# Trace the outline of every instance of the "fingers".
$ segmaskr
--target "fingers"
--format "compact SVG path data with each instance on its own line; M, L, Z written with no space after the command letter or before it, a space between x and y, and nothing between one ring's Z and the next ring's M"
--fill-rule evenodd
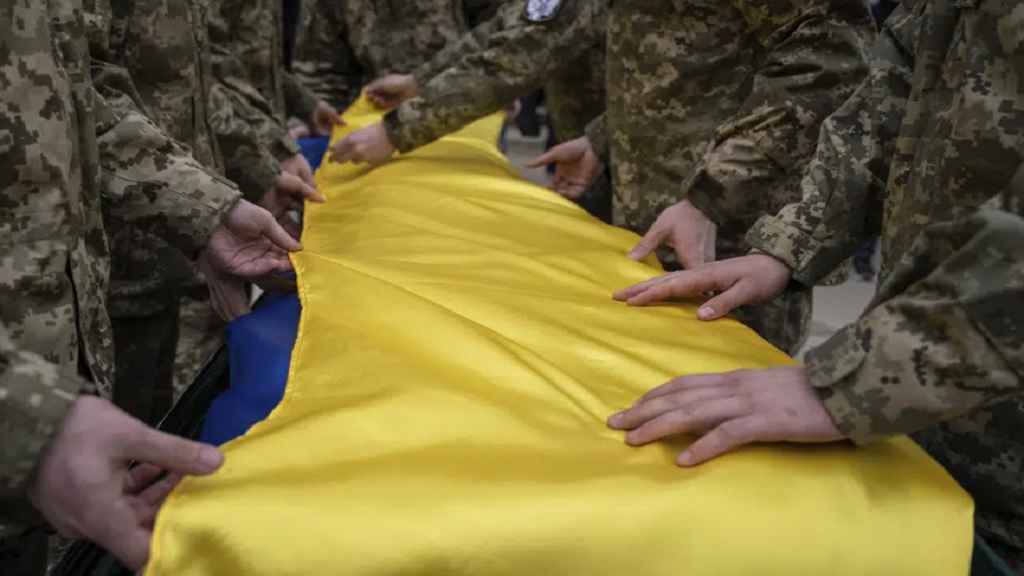
M333 163L348 163L346 162L360 163L361 161L357 152L356 145L350 134L332 146L329 161Z
M756 302L756 292L748 281L741 280L732 287L705 302L697 311L697 315L700 320L709 321L719 319L726 316L733 310L738 307Z
M182 479L182 475L172 474L160 480L136 496L133 503L133 507L135 511L137 525L151 530L153 526L158 512L166 499Z
M678 391L652 398L639 401L633 407L613 415L607 420L610 428L618 430L634 430L648 422L672 411L681 409L686 410L690 406L696 403L728 396L732 392L722 387L711 386L692 390Z
M211 303L218 316L226 322L230 322L251 312L250 298L243 283L237 281L233 278L224 279L207 275L207 280L211 298Z
M128 471L125 476L123 488L124 492L131 494L136 494L144 490L161 476L164 472L163 468L147 463L142 463Z
M289 293L297 291L297 282L271 275L267 275L253 280L255 284L265 291L271 291Z
M538 168L552 163L556 163L564 160L562 146L555 146L546 152L524 164L528 168Z
M128 508L126 506L124 513L112 515L108 518L106 529L92 538L97 545L111 553L121 564L132 570L139 570L148 562L152 534L150 530L138 525L128 512Z
M696 441L685 451L677 457L676 462L681 466L689 467L698 465L725 454L745 445L760 441L769 441L769 438L759 438L760 420L757 416L752 416L730 419L722 422Z
M690 270L671 273L623 290L615 294L616 299L625 300L630 306L642 306L676 297L682 297L695 294L700 294L720 289L718 278L706 267L702 267L695 270Z
M297 196L315 202L323 202L324 199L315 188L315 183L311 173L307 178L288 173L282 173L278 176L276 187L279 191L289 195Z
M684 391L691 391L710 388L721 390L724 385L728 384L736 372L691 375L678 377L667 383L651 390L646 393L638 400L637 404L644 403L665 396Z
M665 235L663 228L659 227L656 223L638 243L627 255L628 258L637 261L642 261L645 259L660 246Z
M122 435L122 455L126 461L135 461L151 464L167 470L172 473L187 475L208 475L217 470L223 463L223 455L217 447L199 443L158 431L134 420L136 429Z
M286 231L274 217L267 211L267 221L265 225L263 235L270 241L272 245L287 252L297 252L303 249L302 245Z
M626 442L633 446L640 446L669 437L687 434L693 434L716 428L724 422L744 414L747 404L738 397L728 396L690 403L685 401L676 408L661 414L643 423L626 435Z

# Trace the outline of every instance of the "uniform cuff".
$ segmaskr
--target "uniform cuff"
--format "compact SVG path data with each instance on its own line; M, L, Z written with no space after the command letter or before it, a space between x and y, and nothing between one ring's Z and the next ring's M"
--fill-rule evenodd
M279 162L296 155L300 153L301 149L297 143L289 136L281 136L272 141L269 147L270 152L274 157Z
M206 245L211 235L228 213L242 197L241 192L231 183L215 175L210 181L195 186L194 191L206 199L204 204L194 206L189 218L183 218L176 222L178 235L184 239L174 243L175 247L181 250L187 255L194 258Z
M589 142L591 147L595 154L606 166L610 165L609 160L610 153L604 114L590 122L585 128L584 133Z
M857 388L857 374L867 356L863 347L855 325L849 325L840 330L824 343L806 353L805 359L806 373L837 429L847 438L860 445L889 437L872 433L872 416L878 414L880 409L878 396Z
M387 135L393 147L401 153L406 154L429 142L423 142L419 141L411 131L406 129L407 124L404 124L400 117L401 111L405 108L407 103L404 103L397 108L385 114L382 121Z
M814 262L821 249L821 243L800 229L785 222L774 216L764 216L758 220L746 235L746 241L751 247L776 258L788 265L793 271L793 279L808 286L813 286L823 277L833 270L831 268L821 271L815 269Z
M0 469L0 497L6 500L24 500L27 489L45 449L58 430L65 416L85 384L75 371L61 367L29 352L17 351L10 358L11 362L0 375L0 438L0 453L4 464Z

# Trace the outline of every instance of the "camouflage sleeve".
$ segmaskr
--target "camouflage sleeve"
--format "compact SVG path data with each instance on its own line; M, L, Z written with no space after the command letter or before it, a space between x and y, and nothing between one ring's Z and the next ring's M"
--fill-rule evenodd
M310 122L313 114L320 100L313 92L295 77L295 75L289 72L284 72L283 77L283 86L285 105L285 114L290 117L295 117L305 122Z
M604 16L603 2L596 0L563 0L561 8L553 19L542 22L530 22L524 15L524 1L508 2L490 22L481 25L479 33L472 34L465 40L467 47L475 47L474 51L461 54L455 62L420 87L419 94L386 115L384 121L392 144L401 152L408 152L455 131L472 122L501 109L512 101L541 85L547 75L554 73L563 63L575 60L600 41L605 28L598 20Z
M135 112L118 113L108 105L102 96L95 94L96 128L104 207L111 217L153 232L187 254L196 254L205 244L209 236L241 196L233 184L206 169L190 155L188 151L169 138L147 118Z
M503 7L502 10L473 28L469 33L465 34L455 42L449 43L429 60L412 72L418 86L425 86L435 77L445 70L454 66L458 63L461 55L478 53L486 49L488 38L504 29L508 19L510 7ZM511 5L518 4L512 1Z
M45 448L58 429L66 413L86 383L75 372L48 361L35 354L16 348L0 324L0 503L0 539L7 533L12 533L28 521L25 516L30 507L23 501L29 481Z
M358 58L349 45L347 27L338 13L337 2L333 0L304 0L301 20L297 27L292 63L293 75L319 99L327 102L339 109L345 109L358 99L361 93L364 74Z
M881 230L882 199L889 171L889 161L895 153L896 138L905 113L911 85L913 47L916 43L917 18L901 5L889 18L871 53L869 74L847 102L823 122L816 151L802 180L803 200L784 208L778 215L762 217L748 233L747 240L752 246L785 262L794 270L794 279L806 285L814 285L856 252L866 238L876 235Z
M875 24L864 0L796 0L768 4L749 0L732 0L769 54L754 76L750 95L733 118L717 127L707 153L684 188L685 197L715 222L721 224L749 211L751 194L762 194L787 173L799 173L813 154L821 123L847 99L864 77L867 70L866 54L874 38Z
M90 55L90 65L97 117L97 130L104 197L113 218L152 230L189 254L197 252L229 208L237 201L239 194L235 185L210 172L194 159L186 146L171 139L145 116L145 108L128 71L116 63L109 48L109 33L112 20L110 0L89 0L83 5Z
M590 122L585 129L585 134L593 150L605 165L609 165L609 155L610 157L608 138L605 116L606 115L602 114Z
M893 274L880 288L868 311L854 324L838 332L830 340L807 354L807 372L839 430L856 442L864 443L889 436L910 433L1021 391L1024 374L1024 216L1020 208L1024 187L1016 191L1015 209L1006 200L1001 209L984 209L964 219L928 226L900 261Z
M260 52L247 43L262 41L263 35L250 31L257 26L275 26L276 22L262 20L263 13L245 2L233 3L217 0L211 3L208 27L211 51L210 60L217 92L222 95L212 115L217 119L213 124L224 158L226 171L233 181L237 175L245 184L242 189L249 198L273 185L280 171L279 161L299 153L298 145L289 137L286 124L278 118L273 107L252 83L241 55ZM242 176L247 170L253 170L253 174ZM221 134L226 134L226 142L221 140ZM223 105L226 99L230 106Z

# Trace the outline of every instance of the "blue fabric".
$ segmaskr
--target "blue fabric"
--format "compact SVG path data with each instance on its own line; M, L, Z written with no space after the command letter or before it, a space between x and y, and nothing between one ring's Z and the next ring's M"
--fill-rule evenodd
M297 294L267 293L257 311L233 321L226 329L225 342L229 353L230 373L229 389L216 398L207 412L201 440L208 443L220 445L243 434L254 424L265 419L281 400L286 385L292 351L297 335L301 306ZM329 140L325 137L299 140L301 151L314 169L318 168L327 149Z

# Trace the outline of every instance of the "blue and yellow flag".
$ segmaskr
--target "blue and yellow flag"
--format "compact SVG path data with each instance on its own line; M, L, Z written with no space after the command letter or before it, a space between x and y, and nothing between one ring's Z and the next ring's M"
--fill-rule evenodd
M225 447L226 465L212 477L187 480L171 495L158 520L148 576L499 576L965 576L972 546L972 501L936 464L905 438L861 449L845 446L753 446L692 469L680 469L672 461L688 439L631 449L604 420L650 389L680 375L782 365L793 362L735 321L699 322L693 304L631 308L610 299L613 291L658 274L656 266L625 259L637 237L597 222L569 202L521 180L493 145L502 120L493 117L379 168L325 165L317 179L328 202L306 207L305 251L295 256L303 310L284 399L271 415ZM347 114L349 130L380 118L362 103Z

